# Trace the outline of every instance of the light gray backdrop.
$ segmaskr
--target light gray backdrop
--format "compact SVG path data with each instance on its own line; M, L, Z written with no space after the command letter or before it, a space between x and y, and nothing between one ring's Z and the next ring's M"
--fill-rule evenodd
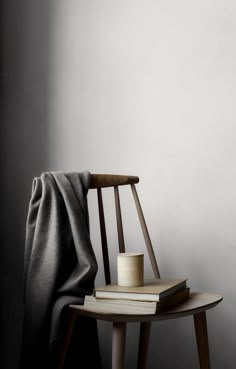
M18 124L15 116L15 132L7 136L7 147L16 147L18 142L22 156L18 165L8 161L8 175L17 165L18 171L14 178L20 186L14 209L18 208L14 225L20 234L18 252L18 258L8 255L10 266L16 268L15 274L9 276L9 283L19 278L22 272L22 265L14 265L20 260L23 250L23 227L32 177L44 170L79 170L88 169L92 172L101 172L139 175L141 180L138 189L159 263L162 276L188 276L191 289L220 293L225 300L216 308L208 313L208 322L212 369L234 369L236 360L235 352L236 326L235 306L236 252L236 200L235 196L236 180L235 158L236 152L236 71L236 4L234 0L164 1L144 0L98 1L58 0L49 2L24 1L23 27L24 49L19 51L24 69L24 83L20 83L24 91L24 111ZM198 368L197 355L192 319L158 323L153 327L148 363L149 368L177 369ZM133 250L142 249L143 243L135 216L126 211L127 225L125 229L128 243ZM127 367L134 367L138 327L134 324L128 332ZM103 357L105 368L110 368L110 325L104 323L101 328ZM92 228L92 236L96 250L99 242L97 230ZM117 244L112 230L109 235L110 242ZM150 274L149 264L145 263L146 276ZM14 334L12 327L7 336L9 341ZM95 210L91 210L91 222L95 217ZM18 322L18 315L13 311L13 318ZM14 247L15 238L7 247ZM98 283L104 280L99 272ZM18 291L15 303L20 302ZM96 199L91 195L90 201Z

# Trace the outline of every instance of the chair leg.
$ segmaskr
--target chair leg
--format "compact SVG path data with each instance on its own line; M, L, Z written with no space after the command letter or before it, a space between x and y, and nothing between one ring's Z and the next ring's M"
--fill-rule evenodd
M67 329L63 342L57 369L63 369L64 367L66 355L68 351L69 346L71 339L73 331L77 316L74 312L70 312L70 314L68 318Z
M196 336L197 341L198 353L199 357L200 369L210 369L210 368L209 347L208 342L207 323L206 318L206 311L197 314L194 314L194 320Z
M140 332L139 343L138 360L138 364L137 368L140 369L145 369L146 367L148 350L150 333L151 327L151 322L144 322L140 323Z
M124 322L114 322L113 325L113 332L112 353L112 369L123 369L124 367L125 350L126 332L126 323Z

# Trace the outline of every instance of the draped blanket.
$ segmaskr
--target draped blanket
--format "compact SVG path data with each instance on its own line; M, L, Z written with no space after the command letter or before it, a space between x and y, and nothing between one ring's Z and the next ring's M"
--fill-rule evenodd
M25 264L24 316L21 363L21 369L55 368L65 328L69 304L73 303L82 304L85 295L92 292L97 269L97 265L89 235L89 224L87 202L87 195L90 177L89 172L77 173L48 172L34 179L26 227ZM91 319L79 318L72 340L71 348L67 358L65 368L100 368L96 323Z

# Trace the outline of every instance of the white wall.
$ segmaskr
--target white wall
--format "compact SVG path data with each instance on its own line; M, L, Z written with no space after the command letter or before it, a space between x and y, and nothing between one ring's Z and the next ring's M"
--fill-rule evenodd
M236 181L235 157L236 153L235 99L236 91L236 3L232 0L166 1L99 0L82 1L58 1L54 8L51 60L51 142L50 147L51 167L64 170L79 170L88 169L92 172L110 172L136 174L141 178L139 191L150 232L159 260L162 275L188 276L190 288L222 294L224 299L223 303L208 313L209 335L213 369L234 369L236 358L234 350L236 326L235 312L236 246L236 199L235 195ZM148 368L160 367L180 369L198 367L192 319L159 323L153 329ZM135 247L140 242L129 217L129 242ZM128 354L128 364L133 361L134 347ZM110 344L108 339L103 341L103 353Z

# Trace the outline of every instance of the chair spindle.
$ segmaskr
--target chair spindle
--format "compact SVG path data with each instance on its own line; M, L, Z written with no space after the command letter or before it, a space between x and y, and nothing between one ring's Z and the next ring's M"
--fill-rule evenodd
M139 219L143 234L147 249L152 267L154 274L155 278L160 278L160 275L156 260L151 241L147 227L143 213L138 196L135 185L131 183L131 187L136 207Z
M115 186L114 189L115 201L116 213L117 227L118 235L119 247L119 251L120 253L124 253L125 251L125 247L123 229L122 220L120 202L119 191L117 186Z
M106 284L110 284L111 282L110 267L109 262L109 258L107 241L106 228L105 224L104 209L103 205L102 192L101 188L97 188L98 204L99 213L100 227L101 236L102 250L104 267L105 279Z

